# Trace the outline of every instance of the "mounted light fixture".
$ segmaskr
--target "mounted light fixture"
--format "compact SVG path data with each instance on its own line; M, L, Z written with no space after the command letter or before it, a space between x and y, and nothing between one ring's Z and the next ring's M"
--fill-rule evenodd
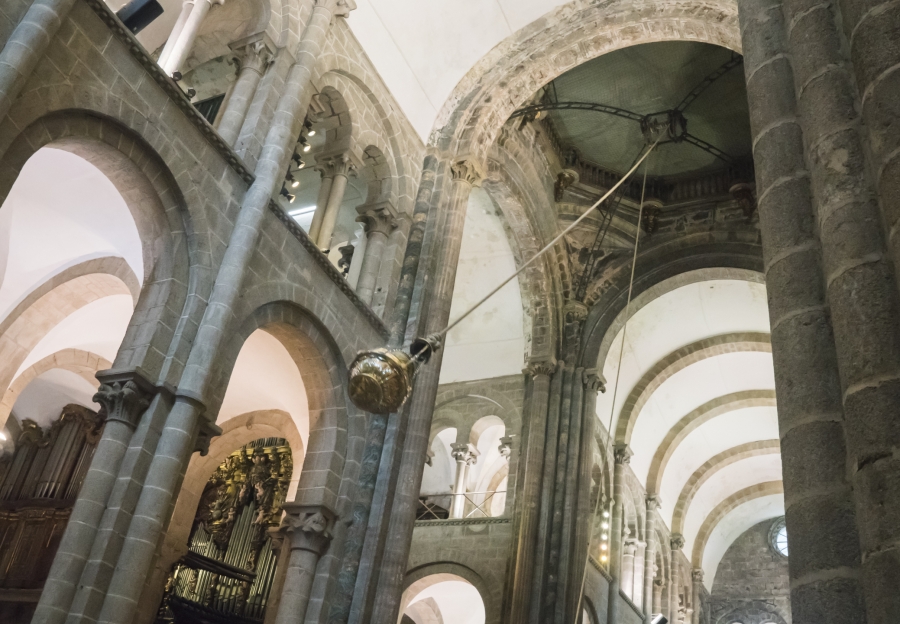
M316 130L312 128L312 126L311 122L307 119L304 123L304 128L306 129L307 135L308 136L313 136L316 134Z
M296 151L291 155L291 160L297 165L298 169L302 169L305 165L300 155L296 153Z
M303 146L301 150L305 153L309 152L311 150L311 146L307 141L305 137L301 136L299 140L299 143Z
M283 185L282 188L280 192L280 196L281 195L288 199L289 203L293 203L296 198L296 196L292 194L291 195Z
M300 184L298 180L294 177L292 173L288 173L287 179L290 183L291 188L297 188Z

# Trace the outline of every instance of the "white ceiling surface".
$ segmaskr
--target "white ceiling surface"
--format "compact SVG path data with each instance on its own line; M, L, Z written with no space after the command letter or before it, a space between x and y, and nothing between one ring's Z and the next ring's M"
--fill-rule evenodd
M4 317L30 292L49 278L67 268L90 259L111 256L125 258L140 283L143 279L142 249L139 234L128 208L116 189L101 171L80 157L62 150L43 148L27 161L0 210L0 269L3 279L0 289L0 317Z
M680 348L712 336L743 332L769 333L768 313L765 286L757 283L739 280L708 280L679 287L649 302L632 315L626 327L627 343L619 376L615 418L612 427L614 432L618 414L630 391L645 373L666 356ZM614 338L602 371L609 391L598 396L597 413L604 425L608 424L616 373L622 342L622 329Z
M704 572L704 586L711 591L714 583L716 570L722 558L730 545L741 535L750 528L763 521L784 515L784 506L783 495L779 494L756 498L738 506L726 515L716 527L711 534L702 558L702 568Z
M774 454L748 458L724 467L703 484L696 494L685 518L684 529L682 533L685 539L685 553L692 552L697 534L707 516L721 502L736 492L760 483L782 480L782 476L780 456Z
M254 411L278 409L290 414L306 447L309 431L309 407L304 384L296 364L283 344L273 336L262 330L256 330L246 340L237 358L217 420L220 424L236 416ZM295 466L302 466L302 458L294 457Z
M423 590L410 601L410 605L428 598L433 598L439 607L443 622L450 624L485 624L485 612L483 600L475 587L466 581L449 580L436 583Z
M449 333L446 343L440 379L441 384L520 374L524 365L525 342L522 303L518 280L513 280L503 288L496 295ZM451 321L455 320L470 306L486 295L516 270L513 254L501 221L487 193L481 189L473 189L469 200L450 314Z
M641 411L635 423L630 446L634 454L631 460L631 467L640 481L646 485L646 480L654 454L672 426L693 410L710 401L724 395L743 391L765 389L775 390L771 354L762 352L733 352L702 360L674 374L659 386ZM735 425L739 431L744 428L748 434L754 427L754 419L748 417ZM710 450L709 457L727 448L717 442Z
M18 369L16 377L36 362L61 350L73 348L97 354L112 362L123 339L133 312L133 300L131 295L122 294L105 297L92 302L75 311L50 330L37 344Z
M356 0L357 8L348 19L350 26L377 70L422 139L426 142L441 108L459 82L472 67L493 48L515 32L568 0L405 0Z
M93 402L92 398L96 391L96 386L87 382L84 378L70 371L59 369L52 369L45 372L30 382L16 400L12 411L19 420L29 419L34 421L43 428L47 428L58 419L62 410L66 405L74 403L96 411L100 409L100 405Z
M683 488L694 472L710 459L724 450L738 446L745 443L779 439L777 413L775 407L753 407L733 411L714 418L693 431L684 439L671 456L661 481L660 494L662 505L660 511L667 525L671 527L674 509ZM766 456L780 464L780 454L774 453ZM756 482L763 482L771 479L760 479Z

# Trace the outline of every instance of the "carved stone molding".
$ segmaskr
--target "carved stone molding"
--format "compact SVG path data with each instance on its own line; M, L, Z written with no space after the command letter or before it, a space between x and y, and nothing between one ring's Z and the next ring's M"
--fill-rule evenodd
M670 536L670 546L673 551L680 550L684 547L685 543L684 537L679 533L675 533Z
M93 401L100 404L102 408L100 414L106 421L116 421L121 422L134 429L143 413L148 407L156 389L146 380L137 373L108 376L97 375L102 384L93 397Z
M455 161L451 166L452 180L465 182L472 186L478 186L484 178L484 173L480 163L473 159L469 158Z
M633 453L629 446L624 444L620 444L615 446L614 453L615 464L630 464L630 459L633 455Z
M285 512L279 530L290 544L291 550L306 550L321 556L327 548L332 538L332 532L337 515L334 511L324 505L306 505L298 503L286 503L283 508Z
M557 369L558 364L555 358L548 358L550 359L538 360L533 360L529 362L523 372L533 378L540 375L551 376Z

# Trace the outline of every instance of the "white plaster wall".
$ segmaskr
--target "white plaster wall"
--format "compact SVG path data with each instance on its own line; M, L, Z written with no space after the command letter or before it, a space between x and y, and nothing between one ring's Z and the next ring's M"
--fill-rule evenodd
M43 148L27 161L0 210L0 255L3 265L3 280L0 286L0 317L4 317L33 289L66 268L90 259L111 256L124 258L134 272L139 282L143 281L142 247L137 229L126 204L116 189L101 171L80 157L63 150Z
M513 280L448 335L440 378L440 384L490 378L521 373L524 363L525 338L524 334L522 300L517 280ZM488 293L516 270L513 254L500 218L487 193L477 187L471 193L467 212L450 316L451 322Z
M456 463L451 454L451 444L455 442L457 435L457 428L447 428L438 433L432 443L431 448L434 453L431 465L425 464L422 483L420 491L422 495L445 494L451 492L455 477Z
M263 330L256 330L246 340L237 358L216 422L220 424L236 416L253 411L279 409L290 414L300 434L305 449L309 433L309 412L307 396L301 375L289 353L281 342ZM295 466L302 466L302 457L294 457Z

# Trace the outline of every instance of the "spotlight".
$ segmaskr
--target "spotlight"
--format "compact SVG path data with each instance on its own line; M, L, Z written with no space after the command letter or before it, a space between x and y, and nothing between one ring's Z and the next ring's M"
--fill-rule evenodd
M602 543L600 547L601 547L601 550L607 550L607 545L604 543Z
M298 168L302 168L305 164L302 160L299 154L298 155L295 150L291 156L291 160L297 164Z
M307 119L304 123L304 128L305 128L307 132L307 136L314 136L316 133L315 129L312 128L312 126L311 122Z
M305 138L301 136L299 142L303 147L302 146L302 150L305 154L311 150L311 145L307 142Z
M289 173L287 177L287 180L291 182L290 183L291 188L297 188L300 184L298 180L290 173Z
M604 518L608 518L609 517L609 513L608 511L604 511L602 515L603 515Z
M607 561L607 557L606 555L602 555L600 559L601 559L601 562L605 562Z
M651 620L651 624L667 624L668 622L667 618L662 614L655 614Z
M605 534L605 533L601 535L601 539L605 541L606 540L608 540L608 534Z
M602 530L603 529L607 529L609 528L609 524L607 522L603 522L601 525Z
M4 432L0 431L0 441L5 441L8 439L6 434Z
M296 197L295 195L289 193L283 185L282 188L280 192L280 196L281 195L288 199L289 203L293 203Z

